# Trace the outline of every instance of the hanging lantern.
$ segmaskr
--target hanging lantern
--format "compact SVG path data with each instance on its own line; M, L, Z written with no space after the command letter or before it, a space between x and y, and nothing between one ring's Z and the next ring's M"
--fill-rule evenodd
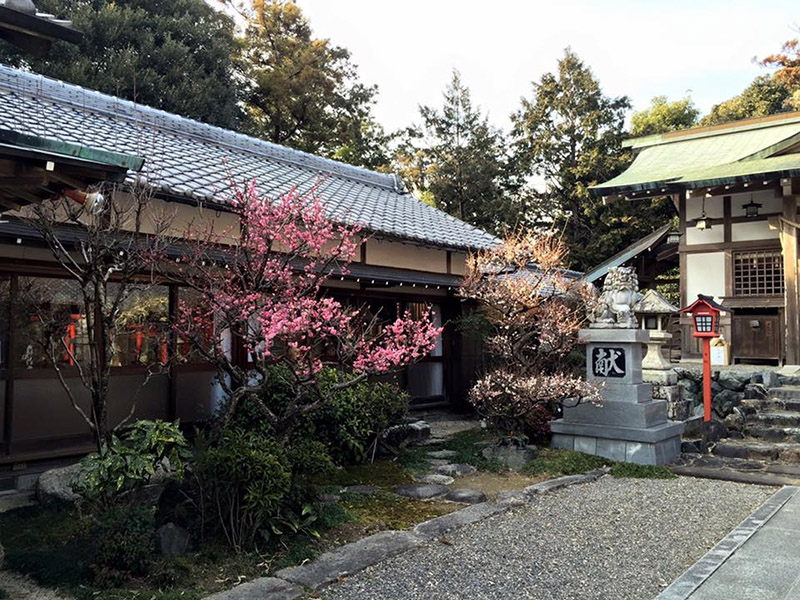
M745 211L746 216L749 218L757 217L759 213L759 210L762 206L762 204L753 202L753 195L751 194L750 202L741 206Z
M696 220L695 224L695 228L699 230L710 230L712 227L711 220L706 216L705 207L705 197L703 197L702 204L702 210L700 218Z

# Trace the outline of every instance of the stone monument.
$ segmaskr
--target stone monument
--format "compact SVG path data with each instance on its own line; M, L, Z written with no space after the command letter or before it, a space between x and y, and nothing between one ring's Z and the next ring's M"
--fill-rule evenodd
M642 348L650 339L648 330L639 328L632 308L640 298L636 273L631 267L610 268L601 294L588 307L589 328L579 331L580 342L586 344L587 380L600 386L604 405L584 404L564 408L564 417L551 423L552 447L571 449L620 461L654 465L669 464L680 454L682 423L668 420L665 400L654 400L652 385L642 380Z

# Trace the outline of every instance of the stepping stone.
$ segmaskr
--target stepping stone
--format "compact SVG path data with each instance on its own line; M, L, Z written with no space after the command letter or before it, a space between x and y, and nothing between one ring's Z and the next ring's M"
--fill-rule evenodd
M451 476L464 476L473 474L477 472L476 468L467 464L448 464L439 466L432 469L435 473Z
M436 484L443 485L449 485L455 482L454 478L446 475L436 474L432 474L416 474L412 476L412 480L422 483Z
M437 451L432 451L427 453L428 457L435 459L446 459L454 457L457 453L451 450L439 450Z
M450 491L445 485L437 484L407 484L403 485L395 486L394 491L398 495L414 499L422 500L439 497L445 495Z
M372 494L381 490L378 486L364 485L351 485L353 486L348 486L342 489L342 493L355 494Z
M498 493L496 499L496 504L504 506L520 506L526 504L529 498L522 490L503 490Z
M477 504L486 501L487 497L484 493L477 490L469 489L457 489L449 492L445 497L445 499L453 502L468 504Z

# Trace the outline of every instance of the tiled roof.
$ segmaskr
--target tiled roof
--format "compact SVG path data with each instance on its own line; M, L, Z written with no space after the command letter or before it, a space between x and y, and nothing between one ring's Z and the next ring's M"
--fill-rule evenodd
M0 129L41 136L109 151L136 155L146 159L142 172L128 175L130 180L149 185L166 195L196 200L224 203L231 175L237 181L255 180L262 193L277 196L295 186L302 193L318 185L318 194L330 218L349 223L356 223L372 232L430 245L459 249L489 247L498 241L493 236L422 202L404 190L396 175L379 173L298 151L34 74L0 66Z

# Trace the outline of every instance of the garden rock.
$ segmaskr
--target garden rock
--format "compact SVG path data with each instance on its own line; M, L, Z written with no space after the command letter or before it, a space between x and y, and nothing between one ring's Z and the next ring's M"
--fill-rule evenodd
M70 503L74 502L79 498L78 494L73 491L72 486L77 480L81 468L79 462L70 466L53 469L42 473L39 478L36 485L36 499L43 504L57 502L66 502Z
M433 467L433 472L454 477L459 476L471 475L477 472L476 468L467 464L448 464L444 465Z
M763 383L766 387L771 388L780 387L781 385L779 376L776 372L772 371L765 371L761 373Z
M390 446L397 447L403 447L410 444L420 442L430 437L431 433L431 429L429 424L422 420L409 423L401 424L390 427L384 432L382 437Z
M521 469L538 456L538 449L534 446L529 445L527 446L507 445L501 446L494 445L483 449L482 454L487 460L496 460L508 468L516 471Z
M176 557L186 554L189 544L189 531L172 523L168 523L160 527L156 532L156 536L159 549L162 555L166 557Z
M718 381L721 386L726 389L736 391L743 391L745 384L749 379L748 375L736 371L728 370L726 371L721 371L719 377Z
M447 459L456 456L456 452L452 450L439 450L437 451L432 451L427 453L428 457L435 459Z
M748 383L744 389L744 399L753 399L760 400L767 399L769 395L767 388L761 383Z
M697 454L701 453L699 445L702 443L698 440L693 441L683 441L681 445L681 453L690 453Z
M4 559L4 550L2 544L0 544L0 568L1 570L3 565Z
M346 487L342 489L342 493L353 494L373 494L379 491L381 489L377 486L367 485L352 485Z
M395 486L394 491L398 495L414 499L422 500L434 498L442 496L448 493L449 489L445 485L437 484L407 484L403 485Z
M741 403L742 398L741 394L731 390L726 389L721 391L713 397L712 406L716 413L722 418L726 417L734 411L732 410Z
M713 419L704 425L706 426L705 434L706 440L709 442L716 442L723 438L728 437L728 430L724 423Z
M529 498L523 491L517 490L503 490L498 493L496 497L496 504L503 506L520 506L526 504Z
M455 482L453 477L436 473L431 473L427 474L416 474L412 476L412 480L422 483L445 485L449 485Z
M742 414L735 408L732 413L725 417L724 423L729 431L743 431L745 426L745 420Z
M487 501L487 497L484 493L477 490L469 489L456 489L451 491L445 496L445 500L466 504L476 504Z

